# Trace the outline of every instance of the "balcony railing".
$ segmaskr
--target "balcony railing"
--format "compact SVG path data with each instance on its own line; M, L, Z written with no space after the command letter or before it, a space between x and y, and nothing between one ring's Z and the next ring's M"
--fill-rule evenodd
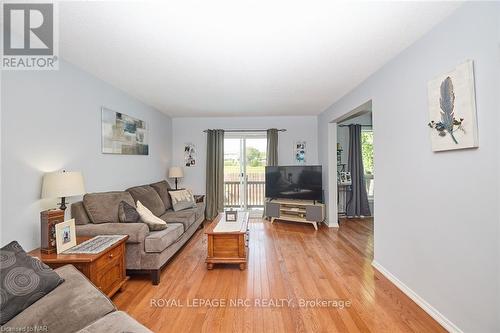
M247 181L247 207L252 208L264 207L265 193L265 181ZM239 181L224 181L224 207L240 207L240 202L244 199L242 197L240 201L240 195L244 195L240 189L242 186Z

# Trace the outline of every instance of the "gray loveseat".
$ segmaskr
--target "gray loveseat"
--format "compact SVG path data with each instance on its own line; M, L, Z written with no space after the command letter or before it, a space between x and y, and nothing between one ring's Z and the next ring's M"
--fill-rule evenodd
M152 280L155 285L159 283L161 270L172 256L182 247L202 224L205 218L205 203L197 203L195 208L191 208L177 212L173 211L170 197L168 193L171 189L166 181L161 181L156 183L129 188L125 191L94 193L85 194L82 201L71 204L71 214L77 224L76 229L77 236L92 236L107 234L124 234L129 235L126 245L126 267L129 274L138 273L146 273L151 274ZM168 228L160 231L150 231L146 223L127 223L119 222L119 205L122 200L134 206L138 200L157 216L169 224Z
M151 333L151 331L143 326L125 313L117 310L114 304L81 273L71 265L66 265L55 270L65 281L53 290L44 296L17 315L0 328L1 332L35 332L68 333L76 332L81 333L111 333L118 332Z

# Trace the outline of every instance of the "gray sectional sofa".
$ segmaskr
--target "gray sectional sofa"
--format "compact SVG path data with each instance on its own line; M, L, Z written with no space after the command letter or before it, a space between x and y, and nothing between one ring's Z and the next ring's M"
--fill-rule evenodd
M105 333L118 332L151 333L151 331L123 312L117 310L114 304L81 273L73 265L66 265L55 270L65 281L53 290L44 296L17 315L0 328L0 332L35 332L68 333L76 332L81 333Z
M77 236L92 236L107 234L124 234L129 235L126 245L126 266L128 274L139 273L146 273L151 274L153 284L159 284L161 270L172 256L182 247L202 224L205 218L205 202L197 203L196 207L175 212L172 208L171 200L169 195L170 187L166 181L161 181L156 183L129 188L125 191L91 193L84 195L83 200L71 205L71 216L75 219ZM139 201L157 216L169 224L168 228L160 231L150 231L146 223L125 223L119 221L119 205L122 200L133 206Z

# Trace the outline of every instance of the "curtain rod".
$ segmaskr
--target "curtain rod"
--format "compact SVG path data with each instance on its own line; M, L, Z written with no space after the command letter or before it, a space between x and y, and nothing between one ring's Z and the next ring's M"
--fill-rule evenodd
M348 127L350 125L359 125L357 124L342 124L337 126L342 127ZM361 127L370 127L371 129L372 125L361 125Z
M266 129L228 129L226 130L225 128L224 132L265 132L268 130ZM278 129L279 132L283 132L288 131L285 129ZM205 133L206 133L209 131L207 130L202 131Z

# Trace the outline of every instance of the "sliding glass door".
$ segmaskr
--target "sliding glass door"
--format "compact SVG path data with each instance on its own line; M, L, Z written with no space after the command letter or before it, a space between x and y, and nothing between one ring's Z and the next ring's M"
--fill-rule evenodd
M267 142L265 133L231 132L225 133L224 146L224 203L225 209L258 210L262 210L264 205L265 183L266 148Z

